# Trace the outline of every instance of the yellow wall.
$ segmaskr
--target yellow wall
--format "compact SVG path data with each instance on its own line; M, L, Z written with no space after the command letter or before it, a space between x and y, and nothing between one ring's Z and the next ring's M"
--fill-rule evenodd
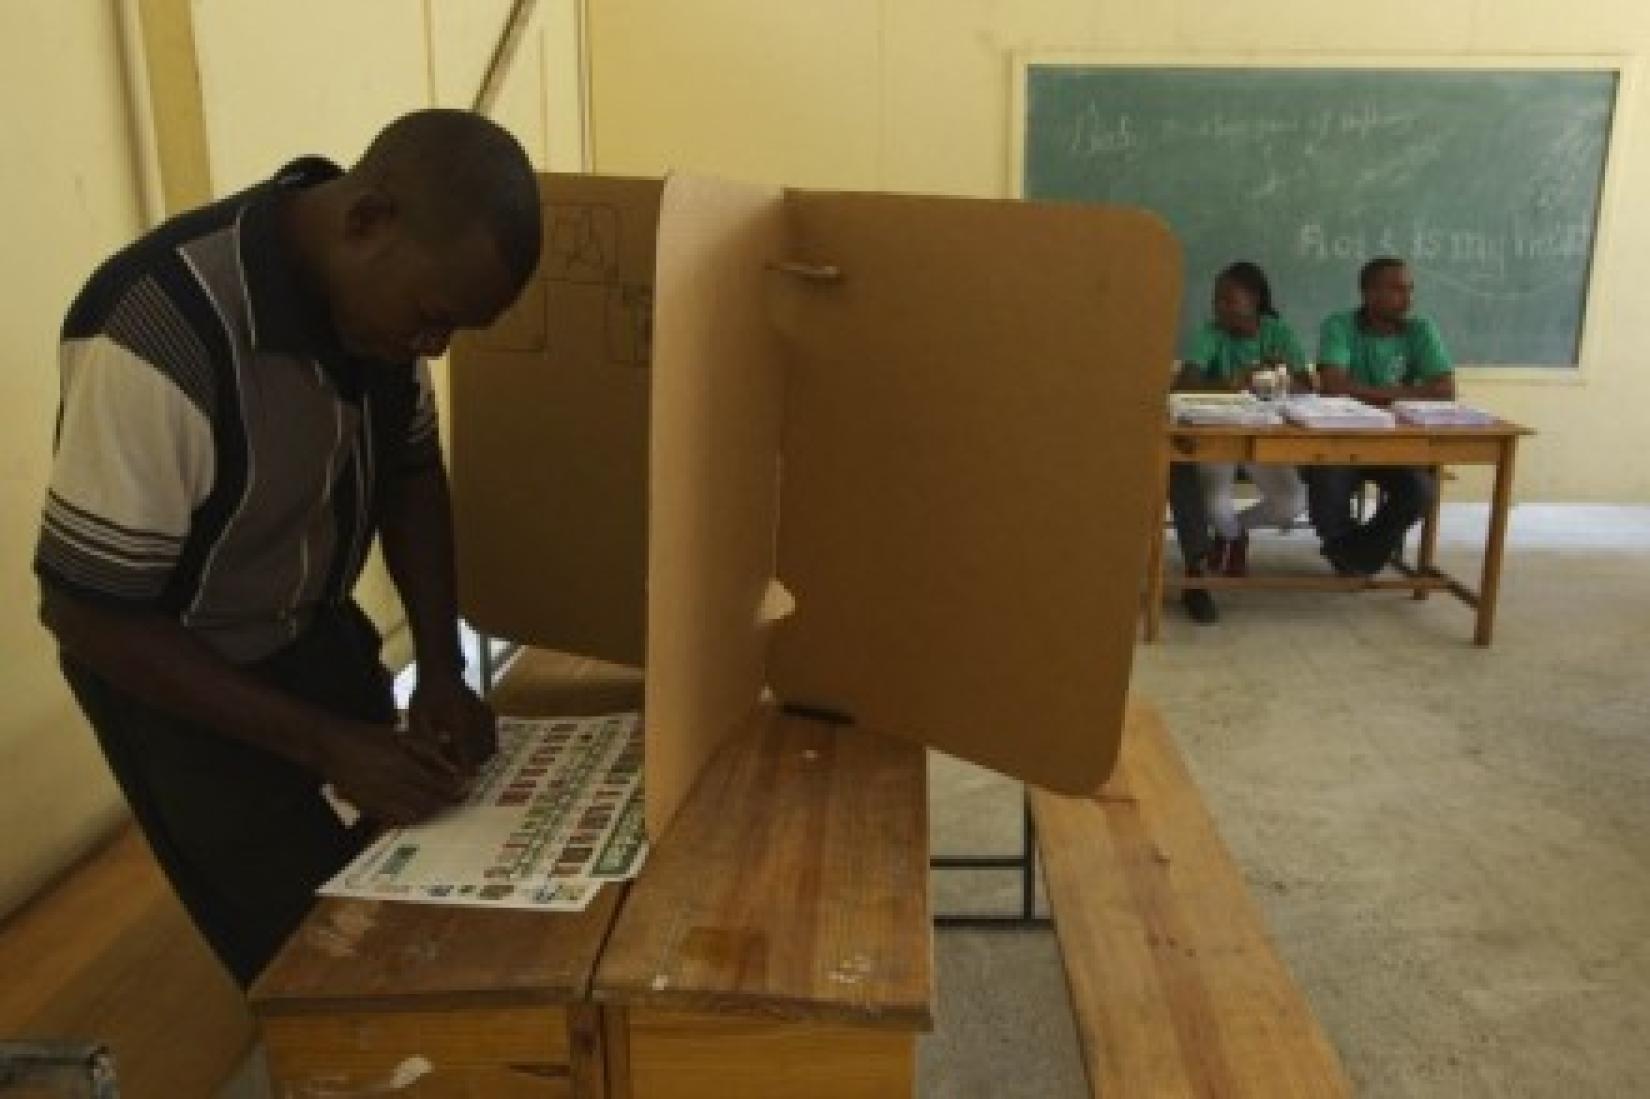
M32 889L61 862L94 840L118 815L118 798L93 740L61 683L52 646L35 618L36 588L30 568L58 398L57 333L65 308L93 266L138 231L142 223L130 153L113 5L31 0L0 4L0 93L8 145L7 168L0 176L0 215L7 258L7 279L0 296L0 480L0 636L0 879L0 914Z
M865 188L983 196L1011 194L1009 139L1011 60L1014 51L1083 50L1179 62L1252 53L1332 62L1352 50L1402 55L1441 64L1472 64L1540 49L1560 54L1615 53L1642 67L1650 50L1650 5L1638 0L1397 0L1374 9L1316 0L1185 0L1158 4L1093 0L700 0L690 5L627 0L592 0L590 24L592 138L596 171L655 174L681 168L809 187ZM1611 153L1612 211L1599 245L1588 352L1580 385L1482 379L1464 382L1465 397L1541 430L1521 461L1517 492L1522 499L1650 502L1650 469L1639 434L1650 400L1650 370L1642 361L1641 288L1650 283L1650 208L1634 200L1650 183L1650 79L1623 106L1626 131ZM1481 493L1483 479L1469 475L1455 493Z
M382 123L402 111L435 103L469 106L512 0L283 0L281 4L223 0L135 0L128 11L142 13L155 98L126 94L115 0L6 0L0 4L0 74L9 158L0 179L0 212L9 262L0 298L0 503L6 518L0 543L0 917L122 817L121 801L91 736L56 672L54 647L35 619L35 585L29 570L57 403L56 335L68 301L100 260L143 230L145 220L134 150L158 139L159 191L193 200L236 190L268 174L293 155L317 151L350 162ZM540 165L577 169L584 160L581 0L540 0L492 114L520 136ZM392 632L386 658L395 663L409 654L398 606L380 567L364 580L364 599Z

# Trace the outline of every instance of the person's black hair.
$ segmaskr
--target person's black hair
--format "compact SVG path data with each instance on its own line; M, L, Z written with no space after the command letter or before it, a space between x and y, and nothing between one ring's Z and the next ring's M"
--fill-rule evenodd
M1381 273L1387 270L1404 268L1407 264L1403 259L1391 256L1382 256L1371 259L1363 265L1359 272L1358 283L1361 292L1367 292Z
M1231 264L1219 273L1218 278L1231 281L1249 293L1256 300L1257 311L1260 315L1278 318L1278 313L1273 301L1270 285L1265 273L1257 264L1247 261L1239 261Z
M415 232L435 241L447 241L478 225L489 234L513 283L523 285L537 266L542 238L540 202L536 178L528 156L510 132L478 113L455 109L425 109L406 114L386 126L374 139L350 173L381 188L401 205Z

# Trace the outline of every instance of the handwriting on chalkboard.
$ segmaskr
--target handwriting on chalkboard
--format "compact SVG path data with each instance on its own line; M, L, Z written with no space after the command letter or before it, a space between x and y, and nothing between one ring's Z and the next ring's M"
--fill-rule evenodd
M1183 243L1187 278L1180 333L1186 341L1206 317L1213 274L1236 259L1254 260L1268 272L1276 298L1300 328L1357 303L1357 270L1374 255L1408 259L1417 277L1419 307L1434 317L1461 362L1574 365L1578 359L1618 77L1614 70L1268 69L1113 66L1064 61L1026 66L1023 190L1027 198L1143 205L1164 217Z
M1415 113L1391 111L1372 101L1335 109L1303 109L1301 114L1287 117L1234 115L1221 112L1199 117L1145 120L1126 112L1108 111L1099 101L1091 99L1070 125L1069 153L1078 157L1101 157L1130 153L1152 144L1188 141L1246 143L1303 135L1322 140L1337 136L1365 140L1390 132L1411 132L1419 121Z

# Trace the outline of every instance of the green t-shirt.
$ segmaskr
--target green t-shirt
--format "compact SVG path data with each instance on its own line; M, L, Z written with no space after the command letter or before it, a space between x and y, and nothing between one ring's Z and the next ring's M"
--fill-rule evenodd
M1267 362L1283 362L1293 374L1306 371L1305 356L1298 339L1290 327L1279 318L1262 315L1255 336L1236 337L1211 320L1204 323L1197 332L1185 361L1198 367L1207 380L1229 382L1249 369Z
M1319 365L1348 369L1355 384L1382 387L1420 384L1453 372L1453 364L1435 324L1426 317L1407 317L1401 331L1390 335L1378 335L1363 328L1358 321L1358 309L1332 314L1323 323L1320 330L1317 361Z

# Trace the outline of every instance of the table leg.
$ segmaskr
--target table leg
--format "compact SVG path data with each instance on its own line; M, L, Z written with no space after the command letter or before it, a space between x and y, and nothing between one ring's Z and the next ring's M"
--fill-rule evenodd
M1483 561L1475 635L1476 645L1489 646L1493 636L1497 598L1511 502L1511 490L1515 464L1517 436L1509 436L1502 443L1496 470L1489 525Z
M1443 482L1442 467L1435 466L1432 470L1434 481L1434 493L1431 505L1424 520L1418 549L1417 570L1421 576L1428 576L1435 568L1437 542ZM1418 601L1428 599L1430 589L1420 588L1413 593L1413 598Z
M1161 449L1156 490L1152 495L1145 583L1143 638L1147 644L1157 641L1160 628L1163 594L1163 576L1165 549L1165 513L1167 509L1170 468L1169 438L1165 432Z

